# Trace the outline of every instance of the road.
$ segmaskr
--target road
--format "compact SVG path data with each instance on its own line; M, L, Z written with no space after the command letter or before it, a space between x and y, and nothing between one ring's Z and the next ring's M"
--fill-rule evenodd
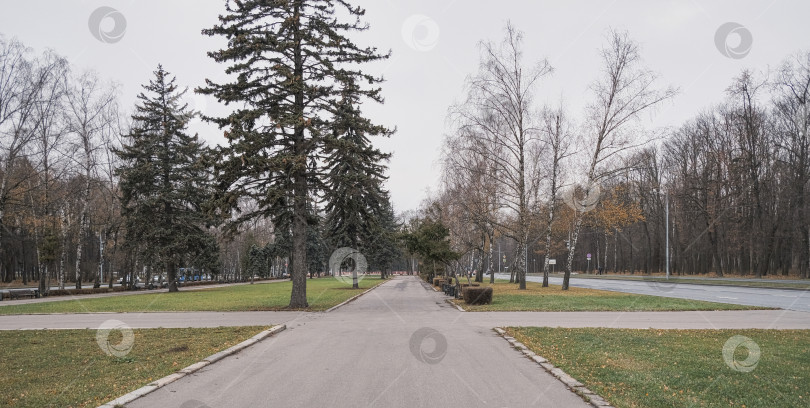
M572 277L570 281L570 286L650 295L748 305L778 308L797 311L810 312L810 290L740 287L734 286L721 286L686 284L681 283L675 284L656 281L639 281L600 279L579 279ZM533 282L542 282L542 276L528 276L527 280ZM562 278L550 278L550 284L562 285ZM509 279L509 275L501 274L495 276L501 279Z
M357 300L330 313L308 313L287 323L288 329L231 357L222 360L131 403L128 407L223 407L227 406L334 407L420 407L424 406L485 407L590 407L585 402L536 364L512 348L490 329L466 323L462 314L444 301L445 296L425 286L415 277L401 277L385 283Z

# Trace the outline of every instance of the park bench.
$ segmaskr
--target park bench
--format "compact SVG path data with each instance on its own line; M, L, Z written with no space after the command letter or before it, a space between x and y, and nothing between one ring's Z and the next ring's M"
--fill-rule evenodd
M10 289L8 292L10 301L11 300L25 298L39 298L40 294L38 289L30 288L26 289Z
M452 284L445 283L444 285L443 283L443 290L446 295L455 297L456 295L456 285Z

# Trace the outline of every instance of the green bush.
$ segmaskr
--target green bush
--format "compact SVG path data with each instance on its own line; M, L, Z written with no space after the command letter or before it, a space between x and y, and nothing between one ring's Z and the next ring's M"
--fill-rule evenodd
M464 288L463 289L462 293L465 303L475 305L492 304L493 290L491 287L475 287L469 286Z

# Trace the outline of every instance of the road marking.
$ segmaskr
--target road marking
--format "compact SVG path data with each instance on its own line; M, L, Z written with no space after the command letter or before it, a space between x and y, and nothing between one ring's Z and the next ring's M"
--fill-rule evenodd
M739 298L733 297L727 297L721 296L717 296L718 299L723 299L736 300Z

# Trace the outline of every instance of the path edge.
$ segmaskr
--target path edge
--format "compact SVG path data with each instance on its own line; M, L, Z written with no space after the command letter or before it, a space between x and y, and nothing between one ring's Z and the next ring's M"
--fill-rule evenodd
M190 365L174 373L168 375L149 384L99 406L97 408L110 408L119 407L132 402L137 399L180 379L222 359L242 351L242 350L286 329L286 324L274 326L267 330L263 331L252 337L227 349L214 354L196 363Z
M328 313L337 309L351 302L364 295L372 290L393 279L386 279L386 280L370 288L365 291L350 298L341 303L330 308L324 311L324 313Z
M580 382L559 368L555 366L546 359L538 355L532 351L522 343L518 341L513 337L507 335L506 331L501 328L497 327L492 329L500 336L509 342L511 346L520 351L528 358L539 365L550 374L564 384L570 390L579 396L586 402L595 407L602 408L613 407L609 402L602 397L587 388Z
M466 312L466 310L459 305L453 302L453 299L445 299L445 301L455 308L461 312Z

